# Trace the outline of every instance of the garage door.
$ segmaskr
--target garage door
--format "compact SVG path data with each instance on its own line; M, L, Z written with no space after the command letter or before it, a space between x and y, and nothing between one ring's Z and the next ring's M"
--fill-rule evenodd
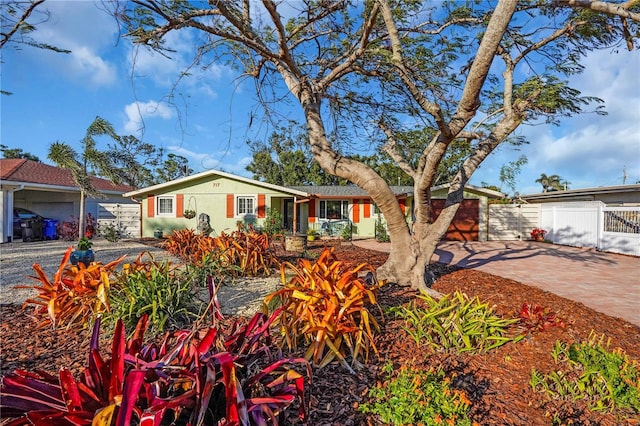
M42 215L42 216L60 221L68 221L74 214L74 206L73 202L32 202L30 209Z
M465 199L462 202L452 222L442 239L450 241L478 241L479 229L479 199ZM446 200L442 199L433 199L431 202L431 223L435 220L443 209Z

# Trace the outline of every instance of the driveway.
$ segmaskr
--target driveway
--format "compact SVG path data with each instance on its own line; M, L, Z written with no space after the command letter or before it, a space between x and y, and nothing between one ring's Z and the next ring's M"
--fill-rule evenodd
M56 240L47 240L45 241L27 242L17 241L9 243L0 244L0 304L12 303L21 304L28 298L38 294L34 290L26 289L14 289L18 285L33 285L39 282L29 277L35 275L33 267L34 263L39 263L50 279L59 267L61 261L68 247L73 246L75 242ZM129 240L123 240L112 243L102 239L95 239L92 249L95 253L96 259L104 264L115 260L122 255L126 255L124 262L134 262L140 253L148 252L158 261L169 259L179 263L178 259L174 258L164 250L135 241Z
M433 261L476 269L543 289L552 293L583 304L608 315L621 318L640 327L640 258L636 257L596 251L589 249L525 241L458 242L444 241L438 245ZM360 240L353 243L365 248L389 252L390 243L379 243L373 240Z

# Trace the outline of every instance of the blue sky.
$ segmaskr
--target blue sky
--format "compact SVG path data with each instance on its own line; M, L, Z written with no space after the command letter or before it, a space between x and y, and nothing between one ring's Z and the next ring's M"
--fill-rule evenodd
M271 130L261 123L251 80L238 81L236 72L215 63L206 70L196 70L179 84L172 104L166 97L180 72L189 64L186 56L177 55L171 60L134 47L125 39L118 39L115 21L100 8L100 2L52 0L44 4L51 13L51 20L39 26L34 38L73 51L66 55L26 47L19 51L5 47L2 52L1 88L14 94L0 97L0 139L2 144L30 152L46 163L49 144L62 140L80 150L80 141L90 123L99 115L113 124L120 135L132 134L187 158L196 172L213 168L251 177L245 169L251 158L246 139L265 138ZM560 127L548 125L523 126L517 131L532 142L518 151L506 147L493 154L470 181L478 186L482 182L499 185L498 173L501 165L525 155L529 158L518 177L517 191L523 194L539 192L541 188L535 181L542 173L559 175L568 181L571 189L622 184L625 167L628 184L640 180L640 54L621 49L618 54L607 51L593 53L584 61L588 69L571 83L585 94L605 99L608 116L587 114L563 120ZM171 34L171 45L186 50L193 44L188 32ZM286 108L280 113L297 117L299 111ZM137 66L132 74L132 62Z

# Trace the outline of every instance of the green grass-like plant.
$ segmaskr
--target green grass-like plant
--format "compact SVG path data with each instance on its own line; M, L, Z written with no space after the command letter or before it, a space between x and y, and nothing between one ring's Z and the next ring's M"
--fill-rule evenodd
M604 343L604 335L598 337L593 332L586 341L569 345L558 340L552 351L552 356L557 364L562 365L564 368L545 374L534 369L532 370L530 383L534 391L546 394L550 399L579 400L584 400L592 411L611 412L616 409L630 410L636 414L640 412L640 370L636 361L629 358L627 354L620 348L609 350L609 342Z
M452 389L450 385L450 380L442 370L424 370L408 366L401 366L397 374L393 374L394 367L389 361L383 369L387 376L385 382L369 390L368 395L371 401L359 405L358 409L361 413L378 415L384 424L397 425L420 425L453 424L463 426L472 424L467 414L469 408L471 404L464 391Z
M393 307L389 309L390 313L406 321L405 329L418 345L426 345L439 352L453 351L459 353L479 353L488 351L509 342L516 342L522 339L522 335L509 336L509 330L513 324L517 323L518 319L506 319L494 314L493 309L486 303L481 303L478 297L471 299L458 291L453 294L447 295L437 300L426 294L422 294L417 297L424 307L419 306L415 301L406 306Z
M174 329L186 326L194 319L198 317L202 307L198 302L191 274L175 267L168 261L159 262L152 259L147 262L141 262L140 257L137 262L129 266L118 278L110 294L111 311L106 316L107 323L115 323L118 318L122 319L126 328L133 329L144 314L148 314L149 330L151 334L160 334L169 329Z

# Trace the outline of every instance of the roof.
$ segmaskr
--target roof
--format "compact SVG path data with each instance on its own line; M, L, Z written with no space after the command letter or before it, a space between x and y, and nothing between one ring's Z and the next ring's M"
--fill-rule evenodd
M288 187L281 186L255 180L212 169L207 171L188 176L163 183L132 191L122 194L126 197L134 197L164 189L180 184L186 183L211 176L218 176L227 178L265 188L303 197L307 197L310 195L307 192L301 191Z
M73 179L70 171L57 167L43 163L25 159L0 159L0 179L3 185L23 185L31 187L38 187L42 189L79 191ZM91 181L94 187L101 192L112 193L123 193L132 189L132 187L125 185L116 185L105 179L91 176Z
M212 169L207 171L132 191L122 194L126 197L135 197L164 190L173 186L187 183L208 177L217 176L223 177L246 183L253 185L307 198L313 196L321 198L350 198L359 197L368 198L369 196L364 190L354 185L338 185L280 186ZM500 198L505 195L500 192L484 188L467 185L465 189L483 194L491 198ZM390 188L396 196L409 196L413 195L413 186L391 186ZM441 185L432 188L432 191L446 188L450 185Z
M370 197L364 190L357 186L353 185L320 185L318 186L312 185L310 186L288 186L290 188L308 193L322 198L333 197L341 198L342 197ZM397 196L409 194L413 192L413 186L390 186L392 192Z
M606 186L600 187L566 190L554 191L550 191L541 193L522 195L519 197L527 201L536 200L540 200L552 198L560 198L591 195L624 193L635 192L640 192L640 184L632 184L628 185Z
M362 189L354 185L330 186L294 186L290 187L298 190L307 192L321 198L325 198L334 197L339 198L343 197L347 198L358 197L369 197L369 195ZM500 198L505 197L503 193L490 189L477 187L472 185L466 185L464 190L480 193L490 198ZM396 196L413 196L414 186L390 186L390 188ZM448 184L432 187L431 190L435 191L448 188Z

